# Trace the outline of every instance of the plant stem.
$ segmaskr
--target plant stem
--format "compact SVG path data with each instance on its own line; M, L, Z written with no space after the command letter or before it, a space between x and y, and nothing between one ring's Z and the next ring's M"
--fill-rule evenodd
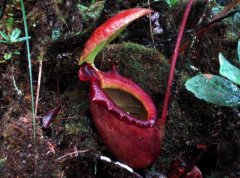
M156 50L155 43L153 35L153 31L152 24L151 17L149 14L149 22L150 34L153 45L153 46ZM151 9L150 2L150 0L148 0L148 8Z
M85 153L91 151L88 149L86 150L79 150L69 153L66 154L56 159L56 161L58 161L69 156L71 157L76 154L78 155L80 153ZM77 156L76 155L76 157L77 157Z
M14 75L14 70L13 61L11 57L11 66L12 64L11 68L12 72L12 77L14 88L16 91L19 97L22 97L23 96L23 92L17 87L16 81Z
M202 27L201 26L198 30L197 28L196 37L198 40L202 35L208 31L209 31L215 27L216 25L215 21L216 22L220 21L221 19L227 17L229 15L231 15L231 13L230 11L240 3L240 0L234 0L234 1L225 7L220 13L213 17L213 18L210 22ZM189 45L190 43L190 41L188 40L186 41L182 44L180 48L179 53L183 53Z
M33 130L34 146L35 160L36 162L37 151L37 147L36 130L36 124L35 117L34 100L33 86L32 71L31 58L30 49L29 40L28 29L27 25L26 14L23 0L20 0L22 13L23 17L24 26L26 41L27 53L28 63L29 73L30 85L31 97L32 115L32 122Z
M167 114L170 98L172 85L174 77L174 73L176 65L176 63L180 46L180 45L182 38L185 27L187 20L192 4L193 0L189 0L189 1L185 10L185 11L180 27L177 39L172 60L170 72L168 80L167 88L166 89L164 101L161 118L160 120L161 124L165 125Z
M36 94L35 109L35 116L36 118L38 108L39 96L41 83L42 69L42 65L43 63L42 58L39 63L39 69L38 78L37 89Z

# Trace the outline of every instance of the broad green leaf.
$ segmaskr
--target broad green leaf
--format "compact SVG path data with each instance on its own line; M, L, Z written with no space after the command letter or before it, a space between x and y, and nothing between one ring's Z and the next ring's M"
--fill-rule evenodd
M239 85L240 85L240 69L239 69L227 61L226 58L221 54L223 53L219 53L219 57L220 67L219 73L223 76L227 78L231 81Z
M9 37L8 36L5 32L1 31L0 30L0 34L6 41L10 41Z
M228 80L220 76L209 74L200 74L190 79L185 83L186 89L193 93L197 98L202 99L210 103L216 104L216 105L232 107L235 106L240 106L240 89L234 84Z
M20 36L21 32L21 30L17 28L15 28L11 33L10 38L11 42L16 42L17 38Z
M237 50L238 54L238 59L240 63L240 39L238 42L238 46Z

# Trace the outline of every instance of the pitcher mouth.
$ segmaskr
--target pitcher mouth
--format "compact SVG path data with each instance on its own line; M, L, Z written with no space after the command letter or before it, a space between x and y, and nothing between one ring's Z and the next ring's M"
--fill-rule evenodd
M133 124L139 127L153 127L155 123L157 118L156 109L151 98L146 92L130 79L122 76L117 73L114 69L109 72L102 72L97 70L93 67L89 65L85 65L80 68L79 75L80 80L90 80L91 86L90 99L94 102L96 102L103 106L110 112L114 113L117 119L122 120L128 123Z
M145 107L144 106L141 101L140 101L132 95L120 89L106 88L103 89L105 93L119 108L125 112L127 112L129 115L139 119L140 120L147 120L148 116L148 114Z

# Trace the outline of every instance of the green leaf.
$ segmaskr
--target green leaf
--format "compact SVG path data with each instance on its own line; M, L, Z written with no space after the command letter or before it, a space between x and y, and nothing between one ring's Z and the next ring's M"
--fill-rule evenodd
M200 74L190 79L185 83L186 89L194 94L197 98L202 99L210 103L216 104L216 105L232 107L235 106L240 106L240 89L234 84L228 80L222 77L216 75L208 74Z
M15 55L20 55L20 52L16 50L11 53Z
M238 42L238 46L237 50L238 54L238 59L240 63L240 39Z
M10 41L9 37L8 36L5 32L1 31L0 30L0 34L6 41Z
M90 10L88 7L80 4L77 4L77 7L82 11L86 11Z
M178 0L165 0L166 3L171 7L171 6L175 6L178 2Z
M10 60L12 56L12 53L10 52L8 53L4 53L4 56L3 57L5 61Z
M28 37L20 37L22 38L17 38L15 42L19 42L26 41L26 40L32 38L30 37L26 38Z
M11 33L10 38L11 42L16 42L17 38L20 36L21 32L21 30L17 28L15 28Z
M6 43L8 42L4 40L0 40L0 43Z
M220 67L219 73L223 76L227 78L231 81L239 85L240 85L240 69L239 69L227 61L226 58L221 54L223 53L219 53L219 57Z
M11 17L7 19L7 24L6 25L7 31L11 31L13 27L14 22L14 18L12 17Z

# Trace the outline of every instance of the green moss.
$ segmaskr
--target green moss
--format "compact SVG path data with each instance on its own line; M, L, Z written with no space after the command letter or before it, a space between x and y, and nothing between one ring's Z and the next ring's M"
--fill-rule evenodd
M65 130L67 134L81 135L82 134L90 131L91 129L89 127L90 123L89 122L89 118L85 117L81 117L78 121L72 122L67 123L65 126Z
M62 136L62 140L63 139L66 141L70 141L71 139L71 142L79 143L82 150L83 149L92 149L97 147L97 143L95 138L97 137L92 128L90 125L91 125L91 119L85 116L82 117L77 120L69 122L64 125L64 132Z
M115 64L120 74L124 76L132 79L136 82L145 90L152 95L158 95L159 93L163 94L164 93L167 81L169 69L169 66L165 59L163 55L153 48L148 48L144 46L135 43L127 42L128 43L109 45L107 48L96 60L96 65L102 70L108 71L107 70L111 69L112 65ZM101 58L104 56L104 59Z
M152 57L156 55L160 55L159 54L158 50L157 50L153 48L148 48L142 45L135 43L129 42L125 42L127 43L123 43L120 48L122 48L124 50L131 52L139 52L136 54L141 55L142 55L144 51L144 54L148 56L152 56Z

